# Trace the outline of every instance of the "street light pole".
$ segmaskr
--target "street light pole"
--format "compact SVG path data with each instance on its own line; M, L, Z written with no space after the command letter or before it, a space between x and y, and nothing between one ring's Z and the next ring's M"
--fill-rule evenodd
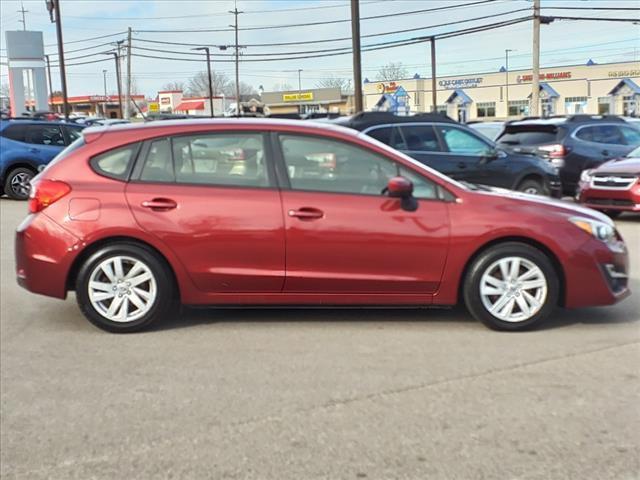
M533 31L533 51L532 80L531 108L530 115L533 116L538 116L539 108L539 89L540 61L540 0L534 0Z
M431 56L431 66L432 88L432 113L437 113L437 85L436 62L435 36L430 38Z
M298 97L299 109L299 113L302 113L302 108L301 83L301 75L302 69L297 69L298 75Z
M352 38L353 63L354 81L354 99L355 113L363 112L362 78L361 65L361 49L360 26L359 0L351 0L351 16Z
M506 113L506 117L510 116L509 115L509 96L508 92L509 86L509 52L515 51L512 49L505 49L505 97Z
M212 78L210 56L210 51L209 47L196 47L191 50L205 51L207 60L208 87L209 94L210 116L212 118L214 117L213 96Z

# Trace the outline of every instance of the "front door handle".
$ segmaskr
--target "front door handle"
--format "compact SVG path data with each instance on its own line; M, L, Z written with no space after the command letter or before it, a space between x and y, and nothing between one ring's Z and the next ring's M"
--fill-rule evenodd
M601 152L603 156L609 156L610 154L611 153L607 150L604 150Z
M301 220L309 220L320 219L324 217L324 212L318 209L313 208L309 207L303 207L297 210L288 210L288 216L297 218Z
M39 149L35 148L29 148L29 151L33 153L39 153L40 151Z
M459 162L457 165L459 169L465 169L467 168L467 164L463 162Z
M166 211L174 209L177 207L177 203L173 200L166 198L153 198L155 199L141 202L141 207L148 208L154 211Z

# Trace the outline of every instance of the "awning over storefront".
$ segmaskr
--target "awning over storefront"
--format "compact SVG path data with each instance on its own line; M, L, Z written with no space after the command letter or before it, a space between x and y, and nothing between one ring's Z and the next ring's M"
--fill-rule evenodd
M204 110L204 101L191 101L189 102L183 102L181 103L176 107L176 111L181 111L200 110Z
M640 95L640 87L634 82L630 79L624 77L611 91L608 95L617 95L619 91L625 87L627 87L635 94Z
M455 89L451 96L447 99L446 103L451 103L457 98L459 98L461 103L464 105L472 103L474 101L461 89Z
M547 98L557 98L560 96L558 92L554 89L547 83L546 82L542 82L539 86L539 90L540 92L544 92L546 94ZM528 94L528 98L531 98L532 94Z

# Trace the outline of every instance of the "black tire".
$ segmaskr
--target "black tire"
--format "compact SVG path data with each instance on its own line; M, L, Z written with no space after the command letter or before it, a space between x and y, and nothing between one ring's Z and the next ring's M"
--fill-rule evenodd
M152 250L142 245L131 242L118 242L101 248L90 256L81 266L76 279L76 298L81 311L91 323L104 330L115 333L128 333L142 330L157 322L178 314L178 298L177 289L172 272L164 259ZM114 257L126 257L143 263L151 273L155 282L155 298L144 315L131 321L121 322L111 320L96 309L90 298L89 289L89 282L94 271L106 260ZM127 308L133 303L126 302Z
M616 218L620 216L622 212L620 211L610 210L606 210L603 212L611 218Z
M541 322L551 314L558 302L560 283L555 269L551 261L545 253L529 245L517 242L506 242L491 247L484 251L474 259L467 272L463 286L463 296L467 308L473 316L490 328L495 330L512 331L526 330ZM486 271L499 260L509 257L518 257L532 263L542 271L547 287L546 296L542 302L540 307L534 315L521 321L505 321L495 316L485 307L480 291L481 280Z
M548 195L547 189L544 186L540 181L533 179L526 179L517 186L517 191L534 195Z
M17 167L7 173L4 185L4 191L7 195L9 197L15 200L24 200L28 199L29 189L24 187L25 182L29 182L36 174L33 170L23 167Z

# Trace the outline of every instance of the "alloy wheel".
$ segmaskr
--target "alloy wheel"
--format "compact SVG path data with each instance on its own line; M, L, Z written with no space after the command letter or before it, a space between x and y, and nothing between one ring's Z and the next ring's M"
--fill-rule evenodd
M98 264L91 273L88 285L88 294L91 304L98 313L108 320L121 323L132 322L142 317L150 311L156 301L157 291L157 285L156 280L149 266L135 258L127 256L115 256L107 259Z
M541 269L534 263L526 258L512 256L499 259L491 264L482 275L480 282L480 297L483 305L487 311L497 319L507 322L524 322L538 313L545 303L548 289L547 280Z
M12 191L18 196L23 197L28 197L30 190L30 182L33 176L27 173L21 172L15 174L11 179L10 183Z

